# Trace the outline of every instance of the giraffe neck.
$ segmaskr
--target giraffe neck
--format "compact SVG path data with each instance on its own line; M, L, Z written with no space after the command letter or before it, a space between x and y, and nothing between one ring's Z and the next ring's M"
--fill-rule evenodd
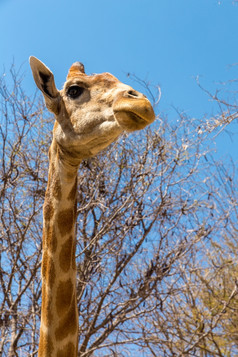
M55 141L53 141L49 154L50 160L48 181L43 212L43 246L42 269L42 300L41 321L39 350L38 357L64 357L68 356L77 357L78 339L78 316L76 296L76 274L75 251L75 232L76 210L77 174L78 166L71 166L63 161L60 157L60 151Z

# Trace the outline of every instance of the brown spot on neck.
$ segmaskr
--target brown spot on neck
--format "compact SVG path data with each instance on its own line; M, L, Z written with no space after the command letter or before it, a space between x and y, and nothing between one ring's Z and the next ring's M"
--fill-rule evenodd
M59 230L61 235L64 236L67 234L71 233L72 229L74 225L74 209L70 208L68 209L66 209L60 212L59 212L57 221Z
M57 248L57 239L54 227L50 223L46 223L44 228L43 229L43 248L50 251L50 252L55 253L55 252Z
M55 336L57 340L62 340L70 335L74 335L77 334L78 328L78 314L75 294L74 294L71 305L69 309L63 316L59 316L59 320L58 327L55 332Z
M61 269L65 272L66 272L70 269L71 265L71 262L72 264L74 259L75 261L75 256L73 256L74 251L73 247L74 245L73 238L74 237L70 236L67 241L63 244L62 245L59 256L59 264Z
M56 302L56 307L58 315L62 316L68 309L71 306L72 302L73 292L74 288L71 279L68 279L68 280L64 282L60 282L60 283L57 289Z
M56 275L55 270L54 263L52 259L46 250L43 251L42 266L42 276L44 280L44 281L51 290L54 284Z
M52 219L54 212L53 206L51 200L50 202L50 198L46 196L44 205L43 210L43 214L44 218L46 221L50 221Z
M77 185L77 176L75 179L75 182L67 198L71 201L74 201L76 199Z

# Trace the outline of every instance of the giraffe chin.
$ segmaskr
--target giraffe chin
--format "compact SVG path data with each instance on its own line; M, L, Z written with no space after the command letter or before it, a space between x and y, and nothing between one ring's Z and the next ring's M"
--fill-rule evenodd
M144 128L152 122L150 121L148 121L143 118L137 114L129 111L117 111L119 112L114 112L114 115L118 123L122 129L128 131L126 132L130 132L143 129Z

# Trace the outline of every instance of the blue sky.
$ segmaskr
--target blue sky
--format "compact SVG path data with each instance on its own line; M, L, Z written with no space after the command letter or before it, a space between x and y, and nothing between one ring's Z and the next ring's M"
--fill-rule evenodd
M178 107L191 116L201 117L205 113L211 113L214 109L207 96L198 87L195 80L196 76L200 76L200 80L204 87L214 91L219 82L237 78L237 66L231 66L238 62L238 6L230 0L84 0L0 0L0 72L7 72L14 58L15 66L22 66L25 76L25 87L32 93L35 89L27 58L32 54L47 64L54 73L57 86L61 87L65 79L69 66L76 60L83 62L88 73L111 72L124 82L132 84L125 74L132 73L143 79L147 79L155 85L160 84L162 92L162 98L158 110L175 116L171 106ZM224 135L218 142L218 149L222 152L229 152L238 160L237 145Z

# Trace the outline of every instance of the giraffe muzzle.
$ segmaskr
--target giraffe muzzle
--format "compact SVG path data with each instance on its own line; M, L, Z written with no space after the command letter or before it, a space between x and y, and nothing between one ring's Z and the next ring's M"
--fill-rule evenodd
M123 129L127 131L131 131L140 130L144 128L155 120L155 114L151 104L145 96L141 95L140 97L126 97L122 96L115 101L113 107L114 115L118 123Z

